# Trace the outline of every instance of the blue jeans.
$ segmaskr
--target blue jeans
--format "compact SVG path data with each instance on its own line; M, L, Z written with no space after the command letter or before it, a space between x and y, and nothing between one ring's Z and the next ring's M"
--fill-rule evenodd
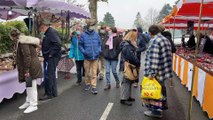
M117 68L118 60L107 60L107 58L105 63L106 67L106 78L107 84L110 84L110 67L112 70L112 72L117 83L118 81L119 83L119 78L117 72Z

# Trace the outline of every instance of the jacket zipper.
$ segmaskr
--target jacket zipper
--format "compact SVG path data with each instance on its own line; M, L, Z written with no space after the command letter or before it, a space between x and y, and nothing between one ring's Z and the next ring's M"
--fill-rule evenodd
M92 57L94 61L94 55L93 44L93 39L92 41L92 45L93 57Z
M79 42L77 37L77 56L79 61L79 55L78 50L79 50L78 46L78 42Z

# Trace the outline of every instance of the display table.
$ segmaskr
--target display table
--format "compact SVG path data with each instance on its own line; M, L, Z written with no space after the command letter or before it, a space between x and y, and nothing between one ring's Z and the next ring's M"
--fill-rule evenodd
M20 93L20 94L24 92L26 88L25 83L19 83L18 80L18 74L17 70L10 70L12 71L8 71L6 72L0 73L0 103L2 102L4 98L8 99L12 98L15 93ZM38 86L39 85L42 83L42 79L38 79L37 82Z
M204 111L206 111L207 112L210 119L213 118L213 75L211 71L209 72L204 69L203 70L204 66L200 66L200 64L197 64L195 67L195 80L193 85L194 87L193 95L199 102ZM180 79L182 84L187 87L188 91L191 91L192 80L193 72L193 64L187 60L180 56L176 54L174 54L173 57L173 69L176 74Z

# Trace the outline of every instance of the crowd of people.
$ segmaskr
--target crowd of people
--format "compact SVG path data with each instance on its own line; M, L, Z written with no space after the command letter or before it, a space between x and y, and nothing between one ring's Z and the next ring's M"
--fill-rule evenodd
M144 104L148 109L143 113L146 115L152 117L162 117L162 111L168 108L166 101L166 89L164 81L172 79L172 55L176 50L174 44L171 39L171 34L161 25L153 25L149 27L148 32L143 32L142 28L133 29L129 30L122 34L118 33L116 27L112 27L109 29L104 25L101 26L97 33L96 28L96 20L86 20L86 27L76 27L72 35L69 56L70 58L75 60L77 71L77 78L76 85L82 85L83 80L85 84L85 91L90 91L94 94L98 94L97 85L97 80L106 80L104 90L110 90L112 86L112 79L110 74L112 70L115 82L115 88L121 88L120 103L124 105L131 106L135 100L132 95L132 86L137 87L141 79L138 74L142 74L151 79L156 78L162 87L162 93L164 100L149 100ZM33 37L26 36L22 34L17 29L13 29L10 33L11 38L17 42L17 47L16 58L20 82L27 82L27 95L25 103L18 109L26 109L23 113L29 113L37 110L37 96L36 79L43 77L42 72L42 68L36 53L36 49L39 45L38 39ZM57 97L56 72L56 68L61 56L61 40L57 31L52 27L50 21L44 20L39 26L39 31L43 33L43 37L41 49L43 54L45 64L47 65L44 77L44 82L45 94L38 100L48 100ZM132 78L132 75L128 76L127 71L128 65L136 70L136 74L137 78ZM153 105L153 101L163 105L160 107ZM119 69L120 76L119 77L117 67L120 62ZM143 69L143 73L139 73L139 69ZM141 64L143 59L146 64ZM85 76L84 80L81 77Z

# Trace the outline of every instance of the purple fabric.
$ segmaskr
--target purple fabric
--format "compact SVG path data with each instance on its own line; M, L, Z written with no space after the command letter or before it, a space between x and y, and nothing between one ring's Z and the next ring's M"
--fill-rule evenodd
M53 13L58 13L58 14L62 12L60 11L70 11L71 16L76 17L74 16L80 17L78 16L83 16L85 18L90 18L90 13L89 13L81 8L71 4L69 4L65 2L53 0L44 0L46 1L41 1L37 3L34 7L38 9L38 10L49 11Z
M5 8L4 7L8 9L13 6L24 8L27 7L33 7L37 9L39 11L48 11L55 14L60 15L63 17L67 17L67 13L61 15L61 11L69 11L70 18L76 17L77 18L89 18L91 17L90 13L75 5L66 3L66 2L54 0L1 0L0 5L1 8ZM0 14L4 14L0 18L8 20L7 18L12 19L17 17L19 15L10 16L8 17L6 13L5 15L5 12L0 11ZM16 9L16 11L13 7L13 11L17 12L15 13L20 13L22 15L27 15L27 14L26 10L20 10Z
M16 6L27 7L31 7L40 1L42 0L0 0L1 2L0 1L0 6Z
M0 104L4 98L8 99L12 98L15 93L20 93L20 94L24 92L26 88L25 85L25 83L19 83L18 80L18 75L17 70L10 70L12 71L5 72L0 74ZM40 79L37 81L37 85L38 83L39 85L42 83L42 79Z
M42 0L11 0L13 1L17 4L16 5L24 7L31 7L38 3L38 2Z
M12 0L0 0L1 2L0 1L0 6L15 6L17 4Z
M8 15L8 11L10 11L8 9L4 9L0 8L0 18L6 20L10 20L16 18L20 16L20 14L18 14L18 13L13 11L12 14L13 15Z
M70 14L70 19L75 18L91 18L89 17L81 14L71 13L70 11L69 16ZM69 13L61 13L63 14L60 13L55 14L64 18L67 18L68 14Z

